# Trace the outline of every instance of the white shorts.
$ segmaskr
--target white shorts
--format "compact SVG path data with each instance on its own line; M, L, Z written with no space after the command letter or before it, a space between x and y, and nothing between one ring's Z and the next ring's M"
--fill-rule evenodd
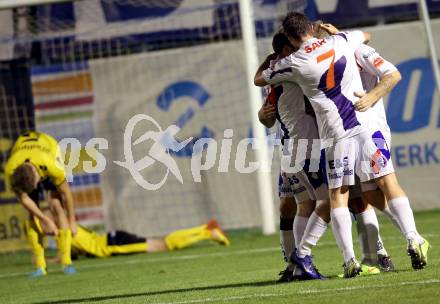
M333 146L326 149L326 168L328 184L329 189L339 188L344 185L355 185L355 175L357 175L361 183L383 176L393 173L394 171L387 142L381 131L376 131L371 134L371 132L363 132L349 138L337 141Z
M309 166L309 161L307 160L303 170L296 173L290 173L280 172L279 179L279 197L294 197L297 204L308 200L328 200L328 189L324 173L320 166L319 172L308 172Z

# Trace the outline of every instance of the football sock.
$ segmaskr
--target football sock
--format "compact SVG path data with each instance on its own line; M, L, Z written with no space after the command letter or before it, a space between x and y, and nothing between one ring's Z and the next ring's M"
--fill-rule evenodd
M400 227L398 222L389 207L389 205L382 210L382 212L388 216L396 228L402 233L402 231Z
M401 198L396 198L389 201L388 204L389 208L399 224L402 233L406 239L413 239L421 243L423 242L423 238L421 238L417 231L415 222L412 210L410 206L410 203L407 197L399 197Z
M285 262L289 263L290 259L290 257L295 247L295 240L293 232L293 226L294 218L281 218L280 216L280 242L283 255Z
M188 229L178 230L167 235L164 240L169 250L176 250L180 249L185 248L203 240L211 240L211 232L207 229L207 225L202 225Z
M58 235L56 239L57 244L61 259L61 264L67 266L65 265L70 265L72 264L71 257L71 252L72 234L70 229L66 228L62 229L59 229L59 231Z
M374 209L368 209L363 212L356 215L358 232L359 234L359 239L362 252L362 259L365 264L372 266L377 264L377 248L379 229L379 225L376 214Z
M336 241L339 247L343 254L344 262L346 262L355 257L353 246L352 235L351 229L352 225L351 216L348 207L340 207L331 210L331 214L332 228Z
M385 248L382 240L379 234L378 236L377 248L377 252L378 256L380 254L386 256L388 256L388 254Z
M34 258L35 265L37 268L41 268L46 269L46 263L44 253L44 249L43 242L44 234L40 232L34 221L29 221L29 220L25 222L28 242L29 241Z
M312 249L323 235L327 229L328 224L324 220L320 218L316 212L313 212L309 219L302 239L298 248L298 252L297 253L299 257L303 258L307 255L311 255L311 251Z
M304 234L304 231L307 225L307 223L309 219L308 217L297 216L296 215L293 223L293 227L294 239L296 248L298 248L302 238Z

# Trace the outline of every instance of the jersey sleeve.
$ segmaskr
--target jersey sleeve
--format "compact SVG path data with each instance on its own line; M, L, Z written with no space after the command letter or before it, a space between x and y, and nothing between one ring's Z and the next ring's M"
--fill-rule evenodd
M356 60L360 67L368 73L375 76L381 78L390 73L397 71L397 68L393 64L381 57L379 53L373 48L366 45L362 45L356 50L355 54Z
M270 67L262 72L263 77L268 84L275 85L285 81L295 82L296 73L291 61L290 57L285 57L277 62L273 67Z
M354 51L355 50L362 45L365 41L365 36L363 32L359 30L353 30L355 31L341 32L340 32L335 35L341 37L346 40L349 45L353 50Z

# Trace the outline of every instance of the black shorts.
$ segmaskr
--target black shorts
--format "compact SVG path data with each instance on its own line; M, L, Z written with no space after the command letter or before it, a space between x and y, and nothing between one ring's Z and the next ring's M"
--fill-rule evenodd
M46 179L44 180L39 182L36 189L29 193L29 197L38 205L40 201L44 200L45 191L48 191L57 190L57 188L51 179Z
M107 234L107 244L108 246L112 246L127 245L137 243L144 243L146 242L146 238L137 236L137 235L129 233L125 231L121 231L117 230L116 231L112 231Z

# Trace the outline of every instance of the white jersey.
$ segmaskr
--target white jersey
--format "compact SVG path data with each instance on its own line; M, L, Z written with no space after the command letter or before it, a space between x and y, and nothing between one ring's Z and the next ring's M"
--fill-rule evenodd
M304 95L300 87L296 83L288 82L270 86L266 98L266 102L275 106L277 110L277 119L281 133L280 138L283 142L288 139L293 140L293 144L297 144L299 139L319 139L319 136L313 110L308 100Z
M355 51L355 57L359 67L362 82L364 89L368 92L372 90L377 84L381 78L390 73L397 71L397 68L391 63L382 58L376 51L375 49L369 46L363 44ZM384 132L384 136L390 136L390 129L387 121L383 100L382 98L377 101L375 105L370 108L373 113L373 124L375 128ZM390 138L386 139L390 141Z
M350 137L367 130L367 114L363 112L356 112L353 105L358 99L353 93L364 91L353 52L366 40L362 31L353 31L351 32L339 33L324 39L312 38L302 44L301 48L295 53L279 61L274 68L269 68L262 73L266 82L273 85L286 82L299 84L303 92L309 99L314 109L318 125L320 138L329 138L340 139Z

